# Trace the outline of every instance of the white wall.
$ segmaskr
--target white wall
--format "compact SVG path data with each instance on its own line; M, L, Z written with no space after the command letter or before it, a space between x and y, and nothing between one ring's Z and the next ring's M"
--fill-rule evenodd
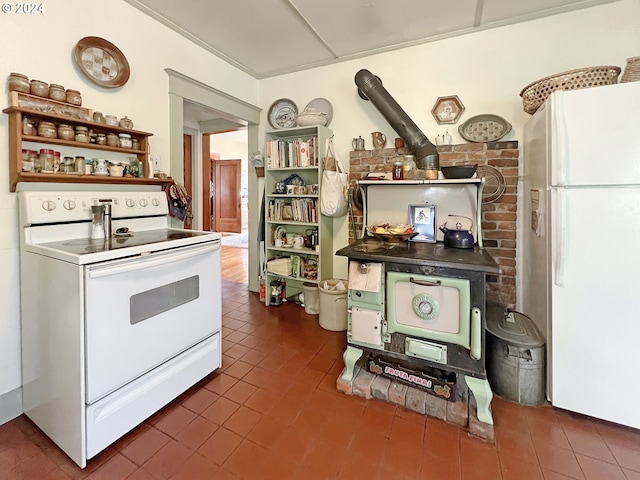
M6 79L10 72L21 72L29 77L79 90L82 94L84 106L105 114L126 115L134 121L134 128L155 134L150 140L152 154L161 156L161 170L169 172L169 114L168 77L163 69L170 68L253 105L258 104L258 81L178 35L124 2L89 2L78 0L56 0L45 4L45 14L0 14L0 78ZM0 424L3 416L2 395L21 387L20 350L18 225L15 194L9 192L8 168L7 117L0 116L0 263L2 267L0 285ZM99 36L115 44L126 55L132 73L127 84L118 89L105 89L94 84L84 77L75 64L73 54L76 43L85 36ZM34 297L47 292L23 292Z
M471 116L487 113L497 114L508 120L515 127L504 139L521 140L522 126L530 116L523 112L519 93L526 85L546 76L572 69L600 65L617 65L624 69L626 58L640 55L640 0L623 1L542 19L453 38L306 71L260 81L260 100L265 115L274 100L284 97L292 99L301 111L311 99L325 97L333 104L333 119L329 127L334 131L337 154L347 163L352 139L361 135L371 149L371 132L379 130L386 134L390 147L397 135L375 107L358 96L353 76L364 67L381 78L384 86L422 131L433 141L438 134L451 132L455 143L464 143L456 128ZM431 113L437 97L457 94L466 109L456 125L438 125ZM334 221L335 250L347 244L348 228L346 217ZM333 275L346 278L346 260L336 257ZM261 126L267 127L266 116Z

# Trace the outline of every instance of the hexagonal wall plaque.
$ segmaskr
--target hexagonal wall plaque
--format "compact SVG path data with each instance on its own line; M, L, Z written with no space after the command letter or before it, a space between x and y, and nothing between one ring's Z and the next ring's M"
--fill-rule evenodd
M439 97L436 102L431 112L438 124L455 124L462 114L465 109L464 105L461 102L457 95L450 96Z

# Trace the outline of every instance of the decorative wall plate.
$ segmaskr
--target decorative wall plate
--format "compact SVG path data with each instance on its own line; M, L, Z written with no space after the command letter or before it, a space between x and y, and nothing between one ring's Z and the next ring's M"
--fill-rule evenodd
M465 109L459 98L455 95L451 96L439 97L436 102L431 112L438 124L455 124L462 114Z
M88 36L83 38L76 44L75 51L75 59L81 71L92 81L98 85L108 88L114 88L122 86L128 81L130 74L130 70L129 65L123 53L113 44L99 37Z
M292 100L285 98L281 98L272 103L268 111L268 121L271 126L276 129L289 128L296 126L296 119L298 112L297 105Z
M511 131L512 125L503 118L499 116L491 114L481 114L473 117L467 120L461 125L458 128L459 133L465 140L473 142L486 142L497 141Z
M305 111L311 108L314 108L320 112L327 114L327 121L325 127L329 125L332 119L333 113L333 109L331 103L327 99L320 97L309 102L305 108Z

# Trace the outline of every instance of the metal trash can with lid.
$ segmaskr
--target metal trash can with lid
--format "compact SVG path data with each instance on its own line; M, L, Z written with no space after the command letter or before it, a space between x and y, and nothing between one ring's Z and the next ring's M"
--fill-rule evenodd
M498 307L488 307L487 312L487 374L489 382L494 392L499 395L523 405L535 406L545 402L545 340L532 320L521 313L502 309Z

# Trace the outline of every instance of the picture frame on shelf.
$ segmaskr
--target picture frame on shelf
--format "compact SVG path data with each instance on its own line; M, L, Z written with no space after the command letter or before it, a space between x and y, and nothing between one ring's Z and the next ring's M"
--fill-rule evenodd
M435 205L423 204L411 204L409 207L409 222L414 226L414 230L418 234L408 240L415 242L419 242L436 243L436 213Z

